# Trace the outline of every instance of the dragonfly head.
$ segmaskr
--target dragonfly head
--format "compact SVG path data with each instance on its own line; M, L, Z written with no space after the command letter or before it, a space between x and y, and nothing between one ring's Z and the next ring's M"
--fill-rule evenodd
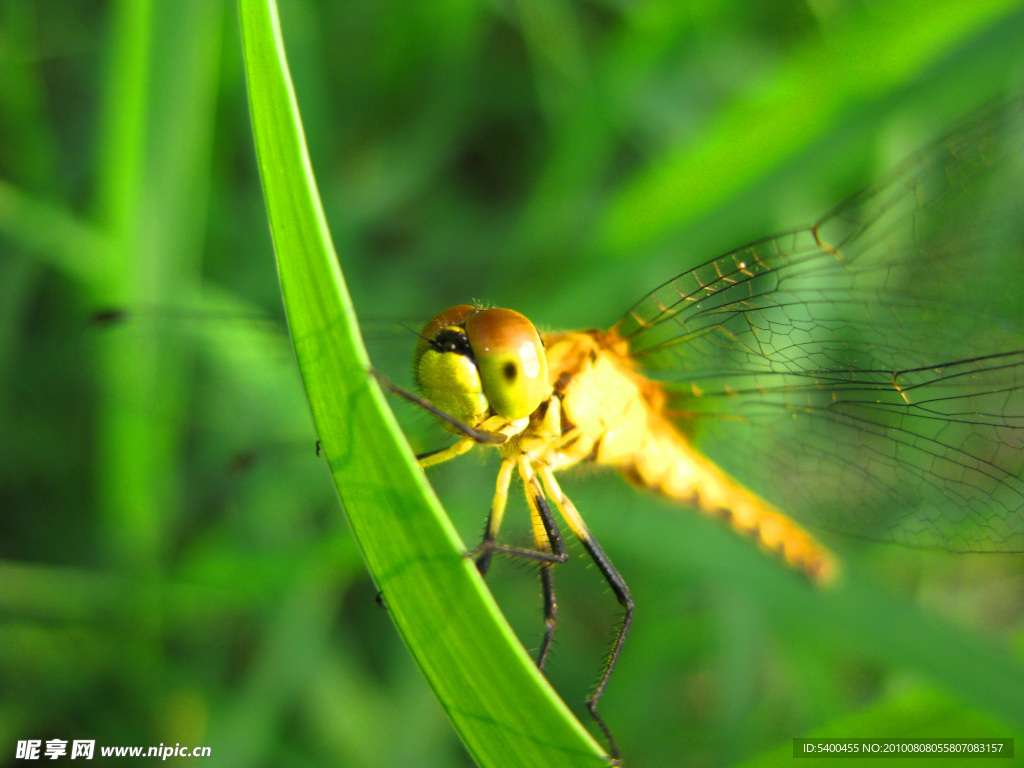
M414 371L417 383L425 397L447 413L471 425L476 425L493 413L513 421L531 415L551 393L544 347L534 325L518 312L503 308L482 309L468 305L458 305L441 312L424 326L414 354Z

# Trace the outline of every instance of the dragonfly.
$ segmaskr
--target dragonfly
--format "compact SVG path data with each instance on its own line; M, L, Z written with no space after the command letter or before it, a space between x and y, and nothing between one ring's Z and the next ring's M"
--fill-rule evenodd
M535 663L543 669L555 633L557 614L552 569L569 558L554 510L584 546L624 611L599 678L585 702L617 764L619 749L598 708L633 621L634 603L628 586L555 478L560 471L587 462L616 470L633 483L717 519L819 586L835 580L839 563L810 528L910 546L966 552L1024 552L1024 315L1019 308L1024 270L1007 273L1004 265L1024 263L1023 201L1006 192L1024 154L1024 111L1018 101L981 111L876 184L846 200L812 226L755 242L675 276L636 303L610 329L540 334L530 320L514 310L466 304L445 309L423 327L413 356L419 394L391 385L390 390L430 411L457 441L417 457L424 470L480 446L496 448L502 458L483 540L471 553L482 575L496 553L529 558L539 563L546 625ZM523 483L533 531L533 547L509 545L498 537L515 475Z

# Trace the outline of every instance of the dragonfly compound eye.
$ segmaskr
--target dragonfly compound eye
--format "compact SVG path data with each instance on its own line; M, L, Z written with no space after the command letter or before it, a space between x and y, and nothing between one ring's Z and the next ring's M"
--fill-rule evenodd
M479 310L471 305L459 305L445 310L428 322L422 330L414 355L414 373L417 384L425 397L441 410L466 424L475 426L488 417L489 407L467 337L465 327L466 318Z
M533 324L520 313L507 309L496 308L477 311L466 318L465 329L474 356L485 395L494 413L511 420L523 418L532 414L551 393L546 358L542 342Z

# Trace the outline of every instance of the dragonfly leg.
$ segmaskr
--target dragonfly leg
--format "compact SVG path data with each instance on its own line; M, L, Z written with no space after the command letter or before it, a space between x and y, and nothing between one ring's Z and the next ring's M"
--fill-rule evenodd
M562 491L549 467L540 464L538 472L548 496L552 499L569 526L577 536L609 585L617 600L625 611L598 682L586 699L586 707L606 738L612 759L618 762L619 752L612 733L597 711L599 701L605 690L622 649L633 619L634 605L628 586L594 538L580 516L574 505Z
M458 441L451 446L417 455L417 459L422 469L445 462L471 450L477 443L471 438L465 438Z
M550 563L542 563L539 570L542 588L544 607L545 632L538 653L536 662L538 669L543 670L553 641L558 617L557 604L555 594L552 568Z
M496 491L482 542L470 555L476 557L476 565L481 575L485 575L495 552L539 561L544 600L545 631L537 657L537 666L542 669L551 646L557 621L557 607L550 566L567 562L568 553L549 504L526 456L521 454L518 458L505 458L499 470ZM497 543L497 538L507 501L507 493L513 471L517 466L524 483L528 503L530 508L536 549L521 548Z
M481 576L485 576L489 568L507 503L508 490L515 465L515 461L510 458L504 458L498 472L495 495L492 501L487 523L481 543L477 548L476 565Z
M510 422L499 416L494 416L486 420L477 428L473 430L474 434L463 438L452 445L444 448L417 455L420 466L424 469L447 461L465 453L481 442L480 435L495 438L484 443L494 445L506 442L513 435L522 430L521 422Z
M568 555L551 511L540 485L524 457L520 457L519 466L521 474L526 463L528 473L525 479L528 499L534 519L535 537L539 528L550 544L538 545L538 550L501 544L496 541L498 529L503 516L511 472L505 469L505 461L499 471L499 485L492 503L491 516L481 544L466 554L476 558L478 569L481 570L481 561L490 554L497 553L510 555L538 561L544 564L560 564L566 562ZM486 571L489 558L484 561L482 573ZM510 467L514 467L515 463L509 462Z
M509 439L508 430L501 430L493 431L486 428L474 427L463 422L442 410L429 401L417 394L392 383L383 374L371 368L370 372L382 387L431 413L439 419L446 422L465 435L467 439L474 443L497 445L504 445ZM482 427L486 427L491 420L487 421Z
M568 552L541 485L533 471L530 459L522 454L519 458L519 471L524 480L527 498L531 511L531 518L536 546L539 551L552 553L557 559L540 562L540 575L544 606L545 633L537 656L537 667L543 669L554 638L558 615L552 569L552 565L567 562Z

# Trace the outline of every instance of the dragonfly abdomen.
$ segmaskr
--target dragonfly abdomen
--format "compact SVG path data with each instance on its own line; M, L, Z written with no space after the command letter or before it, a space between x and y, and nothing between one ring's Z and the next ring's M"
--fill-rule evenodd
M691 506L722 521L816 583L829 581L837 569L833 556L797 523L728 475L700 453L663 412L665 397L657 384L643 377L630 365L614 335L591 331L556 335L547 338L547 357L554 389L561 401L563 438L547 459L554 470L585 460L616 468L635 484Z
M805 574L812 582L823 583L833 579L837 566L832 555L795 521L739 483L697 452L679 431L656 412L649 420L645 440L629 462L619 467L626 477L636 484L682 502L724 522L737 532L751 539L764 550L778 557L791 567Z

